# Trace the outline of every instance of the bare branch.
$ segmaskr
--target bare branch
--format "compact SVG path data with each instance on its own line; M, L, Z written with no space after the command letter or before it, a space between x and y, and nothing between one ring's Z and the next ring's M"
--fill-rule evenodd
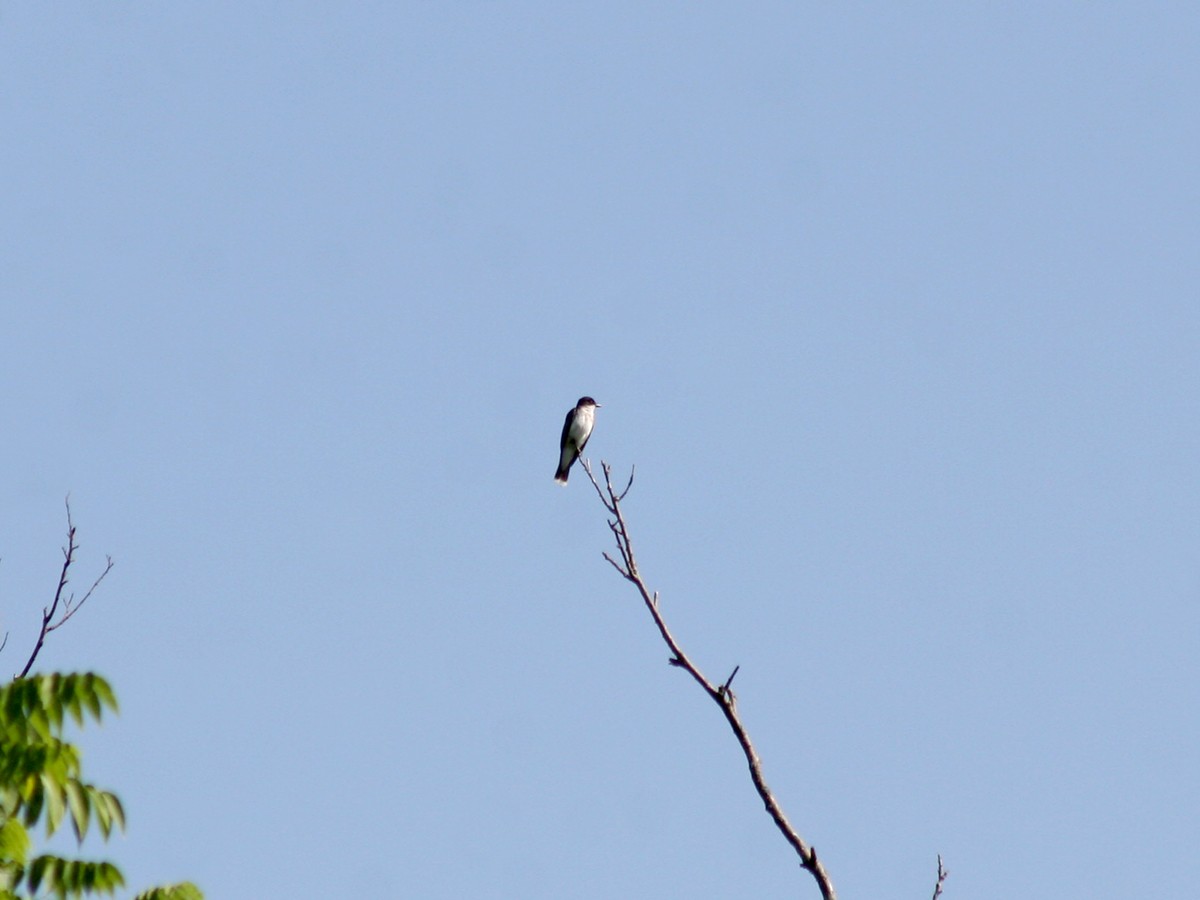
M587 474L601 501L611 514L614 510L606 498L602 489L594 475L591 468L589 459L583 457L579 457L579 463ZM602 461L602 466L606 465Z
M942 895L944 884L949 874L948 870L945 869L941 855L938 853L937 862L937 878L931 900L937 900Z
M635 586L671 654L670 663L685 670L721 709L746 758L752 782L766 810L781 833L799 857L801 866L813 876L824 900L836 900L836 893L829 877L815 850L804 841L790 823L775 797L765 782L760 759L741 720L730 685L741 666L736 667L722 686L714 686L684 652L670 631L659 609L659 595L650 591L639 573L621 504L633 483L633 469L625 489L618 494L612 485L611 468L606 462L600 461L605 482L602 489L587 460L580 460L604 506L613 517L608 524L614 536L620 563L606 552L602 555L627 580Z
M75 614L92 595L96 588L112 569L114 564L112 559L110 555L106 559L106 566L81 599L76 602L73 594L64 602L64 615L55 623L46 628L47 633L60 627Z
M68 543L62 550L64 558L57 587L51 605L43 609L42 622L38 637L31 653L22 671L15 678L25 678L41 650L48 634L61 626L79 610L111 570L114 564L111 557L107 557L107 565L80 600L76 602L73 594L64 599L63 594L69 580L69 575L78 547L76 540L76 529L73 523L68 496L65 503L68 528ZM61 604L62 616L55 621Z

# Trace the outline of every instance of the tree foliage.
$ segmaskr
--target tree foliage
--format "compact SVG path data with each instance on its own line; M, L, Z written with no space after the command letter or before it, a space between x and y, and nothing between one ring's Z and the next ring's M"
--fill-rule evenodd
M125 812L117 795L83 781L80 750L63 739L63 725L69 719L82 728L89 719L99 722L105 710L117 712L116 696L106 680L92 673L28 675L50 634L74 616L113 568L112 558L80 599L67 590L79 546L68 500L66 505L68 536L57 586L51 603L43 609L41 627L24 667L11 683L0 688L0 900L24 900L39 895L74 899L95 894L112 894L125 883L120 869L112 863L64 859L50 854L32 855L31 831L42 822L47 838L55 834L65 819L69 819L76 841L81 844L93 823L106 841L115 827L125 830ZM143 891L134 900L202 900L203 895L195 885L187 882ZM7 643L7 634L0 643L0 651Z
M117 795L84 781L79 749L63 737L64 723L70 721L81 727L89 720L100 722L105 710L117 711L117 700L108 682L94 673L38 675L16 679L0 688L0 900L45 894L60 898L78 898L99 894L112 894L125 883L120 869L111 862L67 859L48 854L32 855L31 833L40 823L49 838L68 820L78 843L83 841L93 824L106 841L115 828L125 829L125 812ZM194 885L187 883L143 892L138 900L198 900L203 896Z
M193 884L184 882L176 885L155 888L138 894L133 900L203 900L203 893Z

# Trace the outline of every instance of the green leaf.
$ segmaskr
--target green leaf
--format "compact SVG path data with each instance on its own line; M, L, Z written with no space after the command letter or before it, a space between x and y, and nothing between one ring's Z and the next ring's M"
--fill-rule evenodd
M119 827L123 833L126 829L126 819L122 804L117 795L110 792L99 792L95 802L105 805L107 813L115 824Z
M80 677L86 690L85 699L91 712L97 721L101 721L101 707L107 707L114 712L120 712L114 692L108 682L102 677L93 673L88 673Z
M113 825L117 824L123 832L125 826L124 813L119 800L115 795L109 792L97 791L92 798L92 808L100 827L103 838L107 840L112 830Z
M46 803L46 825L47 835L52 835L57 831L65 811L64 792L70 781L66 785L47 775L43 774L40 778L40 783Z
M27 726L32 729L37 738L41 740L50 739L53 735L51 728L50 718L46 709L44 706L39 705L31 709L26 720Z
M27 858L30 847L30 840L27 829L18 820L10 818L5 820L0 825L0 862L24 864Z
M6 818L15 817L19 811L20 805L20 794L14 785L5 785L0 791L0 816Z
M46 875L47 869L51 864L52 858L43 856L34 860L27 873L27 880L29 888L32 892L36 893L41 886L42 882Z
M39 692L44 710L51 727L51 734L61 734L63 721L63 701L62 694L67 693L73 693L73 682L64 679L57 675L45 676Z
M32 778L27 781L22 798L24 824L28 827L32 827L39 821L45 802L45 792L41 778Z
M77 726L82 727L84 723L83 708L83 701L77 688L76 683L73 681L65 685L62 695L62 705L67 709Z
M109 837L112 829L113 819L109 805L103 796L98 796L93 804L93 808L102 836L106 841Z
M77 841L82 842L87 832L90 820L91 805L89 801L89 793L91 789L82 785L76 780L72 779L63 786L72 818L72 822Z

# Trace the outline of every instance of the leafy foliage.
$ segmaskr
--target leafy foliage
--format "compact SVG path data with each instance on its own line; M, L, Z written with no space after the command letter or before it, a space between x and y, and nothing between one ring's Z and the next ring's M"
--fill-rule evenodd
M35 892L42 886L59 897L73 897L96 892L113 893L116 888L124 885L124 878L116 866L108 862L91 862L62 859L54 856L42 855L33 860L28 869L27 879L30 890Z
M0 900L21 900L20 889L32 896L42 890L62 900L96 894L111 894L125 883L122 873L113 863L63 859L49 854L30 857L30 830L42 822L47 836L53 835L68 818L77 841L82 843L93 821L106 841L115 827L125 829L125 814L117 795L83 781L79 749L63 739L63 725L68 718L81 727L89 720L101 721L105 709L115 712L118 706L112 688L101 676L86 673L41 675L18 679L0 688ZM150 890L139 895L139 900L201 900L202 895L194 885L187 883Z
M203 894L195 885L189 882L156 888L138 894L133 900L203 900Z

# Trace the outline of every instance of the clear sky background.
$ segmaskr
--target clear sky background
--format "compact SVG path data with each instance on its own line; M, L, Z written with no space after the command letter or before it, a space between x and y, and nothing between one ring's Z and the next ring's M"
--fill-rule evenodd
M929 897L939 851L951 869L946 898L1193 896L1200 825L1200 62L1200 8L1193 3L884 4L78 3L0 5L0 625L10 636L0 664L19 671L55 582L69 491L82 546L75 585L85 587L111 553L117 566L99 594L46 645L40 670L99 670L115 683L123 712L81 736L88 776L126 801L128 834L81 852L116 859L134 887L192 878L213 898L324 897L717 898L818 896L754 796L740 753L717 709L674 668L633 592L600 557L611 546L602 507L577 468L565 490L552 483L562 416L583 393L604 403L588 454L638 476L626 506L641 566L685 649L716 680L741 665L735 688L771 786L846 898Z

